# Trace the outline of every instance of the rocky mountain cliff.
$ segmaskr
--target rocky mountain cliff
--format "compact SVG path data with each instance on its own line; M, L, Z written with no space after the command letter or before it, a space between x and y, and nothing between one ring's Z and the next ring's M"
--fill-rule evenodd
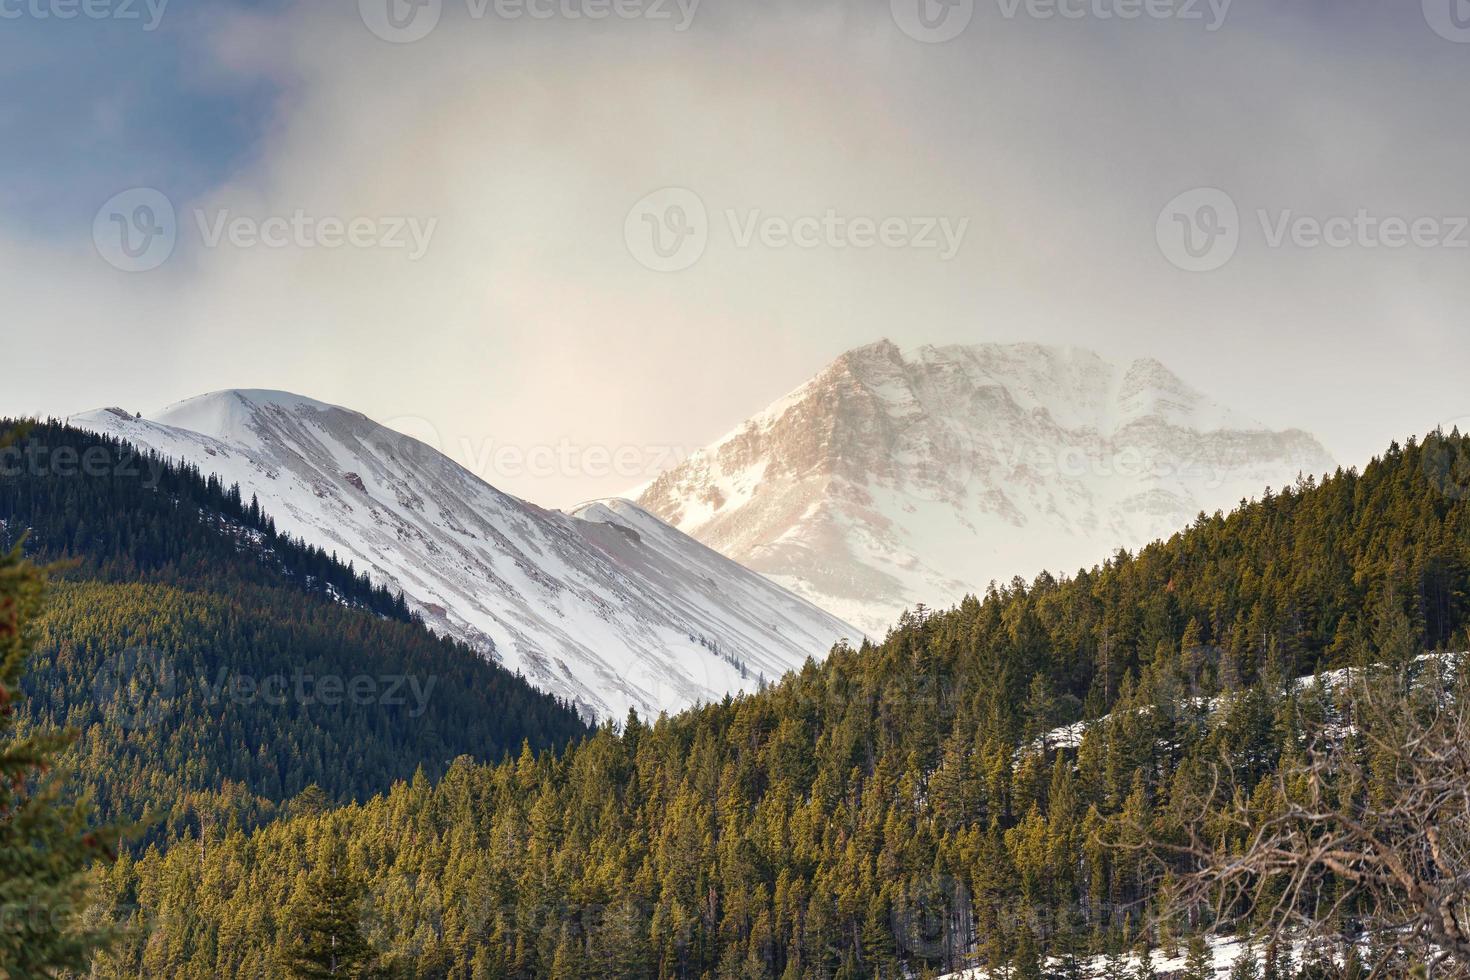
M887 340L848 352L803 386L634 494L642 508L880 638L905 607L947 605L995 580L1094 565L1119 547L1133 548L1187 526L1199 513L1225 509L1303 475L1328 473L1336 464L1315 438L1299 430L1273 431L1208 399L1151 358L1117 365L1090 351L1027 344L925 347L906 352Z

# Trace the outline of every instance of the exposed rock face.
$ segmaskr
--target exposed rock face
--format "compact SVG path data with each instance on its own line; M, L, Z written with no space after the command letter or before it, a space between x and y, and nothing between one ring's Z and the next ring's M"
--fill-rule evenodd
M1183 528L1201 512L1226 508L1304 475L1320 475L1336 465L1316 439L1301 430L1272 431L1201 396L1154 359L1116 365L1090 351L1025 344L918 348L908 353L885 341L846 353L805 385L640 491L637 500L649 512L879 637L905 607L947 605L997 579L1030 578L1043 569L1069 572L1098 563L1120 547L1133 548Z

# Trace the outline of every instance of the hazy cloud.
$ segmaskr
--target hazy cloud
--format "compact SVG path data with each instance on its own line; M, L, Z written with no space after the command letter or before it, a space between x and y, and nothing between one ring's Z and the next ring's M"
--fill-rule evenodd
M1470 412L1459 382L1470 253L1450 247L1290 247L1274 243L1259 217L1418 219L1469 215L1463 99L1470 49L1435 34L1419 5L1233 3L1218 26L1174 15L1122 19L1090 1L1053 16L982 0L953 40L926 44L885 3L805 7L708 1L660 19L636 3L595 21L596 0L556 1L545 18L445 0L434 28L417 43L389 43L368 29L354 4L202 8L187 35L164 26L154 41L178 87L90 99L100 147L142 119L199 114L201 90L242 112L228 135L198 147L164 125L172 146L163 156L93 161L76 181L78 204L0 228L0 291L28 369L7 382L0 410L66 412L119 401L139 410L222 386L285 387L387 418L426 420L448 445L698 446L798 383L841 350L885 335L902 344L1031 339L1159 358L1216 397L1272 424L1313 428L1341 459L1359 459L1397 437ZM156 187L176 209L177 246L155 271L127 274L103 261L92 241L95 208L130 186ZM1195 187L1224 191L1241 216L1232 257L1211 272L1182 272L1156 238L1166 203ZM505 474L503 488L555 506L627 489L623 477ZM629 244L630 226L666 236L703 235L702 252L682 272L655 272ZM702 230L683 224L687 210L641 225L634 205L666 187L693 193L706 215ZM913 245L917 221L968 224L952 255ZM393 222L435 224L421 252L386 245ZM258 231L250 243L200 232L242 217ZM788 231L786 239L742 235L753 211ZM35 154L20 178L48 188L44 158ZM1 120L7 136L42 120ZM141 41L100 49L133 58Z

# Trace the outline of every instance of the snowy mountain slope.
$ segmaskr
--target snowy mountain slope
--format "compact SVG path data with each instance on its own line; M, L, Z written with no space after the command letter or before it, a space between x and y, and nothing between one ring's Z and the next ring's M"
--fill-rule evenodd
M620 500L586 505L575 515L549 511L502 493L424 444L347 410L282 392L226 391L190 399L144 420L107 408L68 421L188 461L255 496L282 530L328 550L404 594L430 627L482 648L541 688L573 701L589 716L621 718L631 706L647 717L773 680L812 657L821 658L840 638L861 636L855 629Z
M1265 489L1334 468L1323 446L1301 431L1274 432L1203 397L1153 359L1118 366L1089 351L1028 344L924 347L906 353L887 340L845 353L814 379L634 494L647 511L879 637L903 609L920 602L939 607L1015 574L1029 578L1042 569L1071 572L1096 563L1120 547L1136 547L1189 525L1200 512L1230 508Z

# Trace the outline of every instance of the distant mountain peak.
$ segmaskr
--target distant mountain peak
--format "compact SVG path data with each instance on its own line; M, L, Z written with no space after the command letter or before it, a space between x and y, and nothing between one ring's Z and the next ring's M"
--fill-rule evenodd
M191 397L168 405L154 414L156 419L175 413L239 407L259 410L273 408L290 411L300 409L349 411L340 407L289 391L274 389L231 388L218 390Z
M881 632L900 610L919 601L939 606L998 579L1094 564L1120 546L1135 547L1186 525L1202 510L1226 509L1272 485L1332 469L1332 459L1314 439L1299 430L1276 432L1202 394L1155 358L1116 363L1089 349L1025 343L900 347L885 339L845 352L809 381L641 490L637 500L646 510L871 632Z
M876 341L849 350L837 358L837 362L894 361L903 360L904 353L900 347L888 338L882 338Z

